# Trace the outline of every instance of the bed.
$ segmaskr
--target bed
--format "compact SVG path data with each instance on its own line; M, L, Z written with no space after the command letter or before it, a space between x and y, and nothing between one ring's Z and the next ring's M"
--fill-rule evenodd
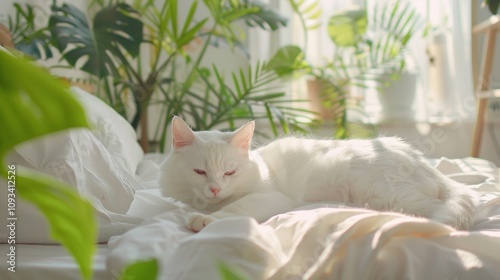
M452 159L428 159L438 170L480 193L482 205L474 218L474 223L470 231L458 231L446 225L397 213L384 213L325 202L307 205L273 217L261 224L249 217L235 217L216 221L197 234L185 229L184 218L189 212L179 207L170 199L161 196L158 184L159 166L166 156L161 154L143 154L135 141L136 135L126 121L95 97L77 88L71 90L82 103L95 127L91 130L78 129L43 138L19 147L8 157L11 162L44 172L68 183L91 201L94 206L100 229L96 242L98 249L94 257L94 279L117 279L124 266L130 263L153 258L159 261L159 279L220 279L219 264L225 264L249 279L497 279L500 274L500 202L499 169L490 162L474 158ZM17 206L19 223L16 232L16 273L9 272L7 261L0 262L0 279L80 279L76 264L64 249L49 238L45 221L34 208L20 201ZM8 252L7 231L3 226L0 230L0 245L3 259ZM5 187L1 187L0 200L6 201ZM6 222L5 209L1 209L0 218Z

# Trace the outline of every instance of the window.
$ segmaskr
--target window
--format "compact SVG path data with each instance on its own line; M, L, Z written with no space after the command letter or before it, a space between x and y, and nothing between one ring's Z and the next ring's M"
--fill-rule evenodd
M413 100L413 122L452 122L466 120L470 121L474 115L475 109L475 102L473 90L471 52L471 1L462 1L446 0L440 1L418 0L416 1L406 1L415 8L422 20L422 25L419 31L410 42L407 62L409 72L416 73L416 81L411 85L402 86L399 90L408 90L410 86L416 88L416 94ZM395 0L370 0L366 1L348 0L317 0L322 9L321 24L320 28L308 31L306 36L302 30L299 16L292 16L288 27L274 34L261 32L251 32L249 38L252 59L268 59L278 47L290 44L296 44L305 50L307 61L313 65L320 65L331 58L335 50L335 46L328 36L327 23L333 13L355 6L362 6L366 3L369 11L377 4L383 3L394 4ZM381 112L380 102L369 90L357 88L350 93L363 97L363 105L368 114L376 114ZM293 97L307 98L305 83L305 78L296 82L292 88ZM292 15L293 13L288 1L267 1L287 15Z

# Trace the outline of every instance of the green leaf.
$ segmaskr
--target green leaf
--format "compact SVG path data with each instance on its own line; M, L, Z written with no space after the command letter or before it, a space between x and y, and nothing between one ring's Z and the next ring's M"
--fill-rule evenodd
M366 32L367 30L367 19L366 10L361 9L359 10L349 10L334 14L329 20L328 25L328 33L331 39L337 46L344 47L352 47L356 46Z
M53 78L43 70L32 65L22 60L15 58L0 50L0 94L2 98L0 105L0 118L3 122L2 133L0 133L0 159L4 156L8 150L13 148L17 144L33 138L53 132L73 127L84 127L88 126L83 110L76 100L70 95L68 90L63 88L61 83Z
M123 53L122 49L134 58L138 55L140 45L143 39L143 24L139 18L139 14L131 7L124 3L119 3L103 8L95 16L91 27L82 11L69 4L65 4L61 6L53 6L53 10L49 20L49 25L52 36L56 46L70 65L75 67L79 67L86 72L102 78L111 74L117 75L118 63L115 58ZM80 67L79 61L84 61L82 66Z
M311 0L307 1L303 0L287 0L294 11L300 18L304 31L306 31L309 29L315 29L321 26L320 18L322 14L322 9L320 3L320 1L316 0Z
M273 112L271 108L271 105L267 103L264 103L265 108L266 110L266 114L268 118L269 122L269 123L271 126L273 133L274 136L278 136L278 133L276 125L274 122L274 117Z
M181 32L182 34L186 33L190 24L191 24L194 17L195 13L197 9L198 2L197 1L193 1L187 15Z
M226 26L230 23L237 20L244 20L247 25L253 27L257 26L266 30L276 30L281 26L286 26L288 21L286 17L271 9L269 9L267 5L260 1L256 0L249 0L235 1L231 3L226 3L226 1L216 1L204 0L205 5L208 7L215 21Z
M158 269L158 264L156 259L151 259L149 260L145 260L136 262L132 264L128 265L124 268L120 278L122 280L134 279L147 280L153 280L157 279Z
M2 132L0 136L0 161L3 162L7 152L22 142L53 132L75 127L89 127L83 109L70 93L56 80L43 70L23 60L17 59L0 49L0 96L2 100L0 104L0 118L2 122ZM94 251L94 244L96 233L93 210L91 205L80 197L75 191L61 183L42 175L20 170L16 186L19 196L35 204L47 218L51 228L52 237L63 244L71 253L79 265L84 278L89 279L91 275L91 258ZM4 163L0 169L0 175L7 177Z
M17 175L16 190L21 198L30 202L36 206L44 215L47 219L50 225L51 237L55 240L59 241L74 257L81 269L82 274L85 279L90 279L92 272L91 266L93 253L95 252L96 228L93 206L87 201L81 198L78 193L73 190L66 185L41 173L30 172L27 170L19 169L19 175Z
M250 7L240 6L236 9L230 9L226 10L223 14L223 16L221 19L228 23L230 23L234 21L248 16L252 14L255 14L261 10L257 7Z
M278 76L283 77L292 75L295 77L300 76L302 73L310 70L310 66L308 64L305 60L305 55L300 48L294 45L288 45L280 48L272 57L269 61L265 69L268 70L274 71Z
M195 14L197 10L198 1L193 1L186 16L181 30L179 30L179 19L178 15L180 12L178 4L178 0L174 0L170 1L165 1L160 12L154 16L159 19L154 24L153 29L157 29L159 31L153 32L153 36L162 38L166 42L173 42L172 49L167 50L167 52L173 52L177 51L182 52L182 48L190 43L198 36L200 31L205 25L208 19L208 18L194 20ZM167 38L163 37L167 34Z
M283 97L285 95L283 92L280 92L276 93L272 93L260 95L253 95L248 97L247 100L260 101L265 101L271 99L273 100L279 98Z
M35 21L36 15L34 7L28 4L24 4L24 8L21 4L14 3L14 7L16 11L15 16L9 15L9 21L8 28L12 35L12 39L16 49L36 59L46 58L47 59L53 56L50 46L50 35L46 28L38 29L35 26Z
M498 14L500 3L500 1L498 0L484 0L483 5L487 5L490 12L494 15Z
M203 85L211 94L203 100L196 98L195 102L202 101L199 106L191 106L183 104L184 111L194 112L201 109L204 114L205 108L211 111L204 128L210 129L217 125L225 123L231 128L234 124L234 120L241 119L267 119L275 135L279 134L277 125L274 121L278 120L284 133L288 133L291 128L298 127L289 123L296 117L305 120L310 120L311 113L299 110L295 111L291 105L297 101L287 101L287 105L283 99L284 93L276 89L278 85L275 83L280 78L272 71L267 70L267 65L257 62L255 68L249 66L247 71L241 69L237 72L233 72L231 76L233 84L229 86L217 68L212 69L215 79L215 87L208 78L202 76ZM276 103L282 104L279 107L274 105ZM195 101L189 99L186 103ZM190 98L196 96L190 94ZM200 115L198 111L194 114ZM217 106L216 110L212 109Z
M222 280L245 280L245 278L235 269L231 267L230 267L224 263L220 263L218 266L218 270Z
M199 37L206 38L210 38L209 44L215 47L219 47L228 46L232 48L234 47L239 50L249 59L250 59L250 53L248 49L244 43L239 39L237 37L226 35L228 34L223 34L217 31L215 31L209 34L204 34Z
M207 19L203 19L192 27L181 34L179 38L175 38L176 45L177 49L181 49L184 46L192 42L192 41L197 35L204 25L206 23Z

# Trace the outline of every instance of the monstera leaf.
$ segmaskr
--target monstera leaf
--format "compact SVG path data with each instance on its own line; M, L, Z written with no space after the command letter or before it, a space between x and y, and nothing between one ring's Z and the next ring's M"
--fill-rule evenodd
M53 40L66 61L72 66L77 67L82 63L81 70L101 78L110 75L117 75L117 63L125 61L124 51L133 57L138 56L140 44L143 40L143 23L138 18L138 12L128 5L124 3L119 3L104 8L95 15L92 27L89 23L83 12L68 3L61 6L53 6L52 14L49 21L49 25Z

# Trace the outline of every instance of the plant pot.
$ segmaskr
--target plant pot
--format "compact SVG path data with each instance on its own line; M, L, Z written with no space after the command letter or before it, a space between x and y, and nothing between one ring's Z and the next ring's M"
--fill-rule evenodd
M331 120L333 117L333 113L331 109L326 107L323 102L324 98L322 93L325 91L325 81L316 79L307 80L307 91L310 102L311 111L318 113L317 119L324 120Z
M417 74L413 73L405 73L397 80L392 80L386 75L381 75L378 81L390 81L390 86L384 86L382 82L366 83L369 89L365 91L365 107L367 112L371 117L371 119L377 122L406 122L415 121L417 112L416 107Z
M340 85L335 85L326 80L319 79L307 80L307 90L310 103L311 111L318 113L317 119L327 121L332 121L340 117L345 113L347 92L348 91L345 86Z

